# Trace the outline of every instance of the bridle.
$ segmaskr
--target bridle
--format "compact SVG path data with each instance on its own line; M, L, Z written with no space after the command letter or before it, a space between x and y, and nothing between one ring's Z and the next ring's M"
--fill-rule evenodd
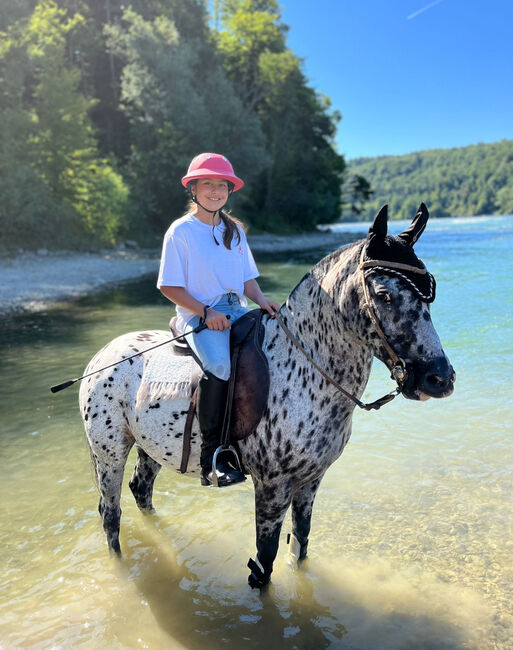
M411 283L409 279L400 272L403 271L425 275L428 274L430 279L430 295L434 290L434 280L425 267L421 268L406 264L381 260L364 260L365 250L365 245L360 255L359 266L362 287L365 300L364 307L368 314L373 326L389 357L384 361L391 373L391 377L398 384L396 389L371 403L364 403L347 391L337 382L332 378L316 363L312 357L303 347L285 324L279 314L275 314L275 318L280 326L291 341L330 384L345 396L351 400L360 408L368 411L377 410L394 399L398 394L402 393L408 374L405 361L397 355L388 341L377 319L373 301L370 295L365 277L375 270L391 270Z

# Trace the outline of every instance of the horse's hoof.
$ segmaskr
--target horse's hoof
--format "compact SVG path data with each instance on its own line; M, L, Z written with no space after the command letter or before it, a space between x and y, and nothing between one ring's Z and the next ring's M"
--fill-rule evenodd
M248 578L248 582L249 586L253 589L260 589L261 591L267 589L269 586L270 581L264 582L254 576L254 574L251 574Z
M117 558L117 559L121 559L122 555L120 545L118 540L117 542L115 542L110 546L109 547L110 555Z
M251 558L250 559L247 565L251 572L250 576L248 578L248 583L251 588L255 588L262 589L268 586L270 582L270 572L269 574L263 571L260 565Z

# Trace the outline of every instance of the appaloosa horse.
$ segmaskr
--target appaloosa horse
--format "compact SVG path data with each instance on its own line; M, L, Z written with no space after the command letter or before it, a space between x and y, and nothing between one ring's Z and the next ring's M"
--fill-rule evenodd
M390 368L404 397L417 400L451 395L455 374L444 352L430 318L429 304L434 298L435 282L412 249L424 229L429 215L422 203L411 225L397 237L387 235L387 206L379 212L365 240L336 251L323 259L296 285L279 314L301 348L294 345L276 319L266 319L263 348L269 364L270 386L267 407L255 433L239 443L244 466L253 479L256 505L257 561L250 560L250 586L261 587L269 583L282 524L287 509L292 505L292 546L299 561L306 556L313 504L318 487L327 469L341 454L351 434L352 413L366 386L374 355ZM98 373L81 383L80 407L101 493L99 508L110 549L119 553L120 497L124 466L134 442L139 456L129 485L140 509L151 512L153 483L162 465L179 470L184 426L189 400L157 398L139 407L135 402L147 357L161 353L160 348ZM170 338L168 331L130 333L113 340L92 359L85 372L90 372ZM188 473L199 477L199 429L195 421L192 432L192 448ZM323 375L311 362L325 370Z

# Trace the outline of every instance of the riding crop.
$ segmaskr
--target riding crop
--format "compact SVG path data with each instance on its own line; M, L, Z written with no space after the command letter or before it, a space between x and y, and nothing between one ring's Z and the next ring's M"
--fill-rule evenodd
M157 348L182 338L192 333L197 333L202 331L207 328L206 322L202 319L199 325L195 328L181 335L163 342L127 357L126 357L104 367L93 371L75 379L68 380L60 384L52 386L50 389L53 394L66 388L83 379L107 369L118 365L123 362L139 356Z

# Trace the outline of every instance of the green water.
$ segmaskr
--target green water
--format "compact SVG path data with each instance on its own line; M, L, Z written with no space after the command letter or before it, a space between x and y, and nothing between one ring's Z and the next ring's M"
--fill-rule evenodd
M0 648L225 648L373 648L513 648L513 490L511 470L513 331L513 218L432 221L416 248L438 280L438 295L432 317L457 374L456 392L449 399L419 404L399 398L378 413L355 412L353 436L342 457L329 470L319 492L313 518L309 561L299 573L286 566L285 536L291 525L286 519L271 588L264 597L247 588L245 563L254 552L253 493L249 483L226 491L205 490L194 480L164 470L156 480L156 518L141 516L126 486L134 459L131 455L122 498L122 563L108 557L74 387L52 396L47 387L79 375L92 354L114 336L129 330L165 328L171 313L149 279L45 313L5 322L1 338L0 445L2 468L0 479L2 578L0 589ZM280 302L322 253L258 259L265 292ZM365 399L382 395L391 385L383 368L375 365Z

